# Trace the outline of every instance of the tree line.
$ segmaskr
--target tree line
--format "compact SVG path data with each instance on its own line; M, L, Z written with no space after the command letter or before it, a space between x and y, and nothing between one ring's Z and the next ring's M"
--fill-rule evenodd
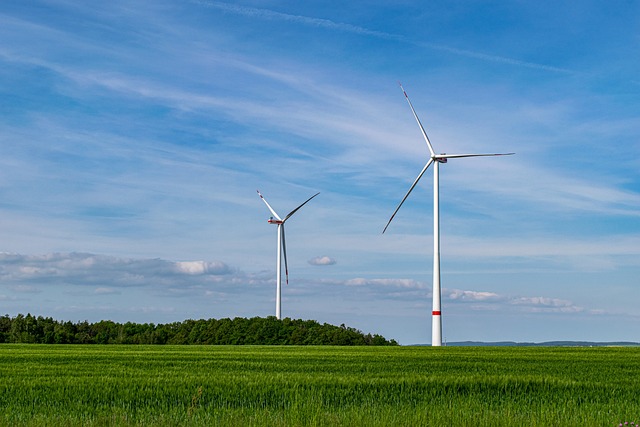
M47 317L19 314L13 318L8 315L0 316L0 343L76 344L190 344L213 345L328 345L351 346L372 345L379 346L398 345L395 340L387 340L383 336L366 334L354 328L317 323L317 321L285 318L279 321L275 316L266 317L187 320L168 324L138 323L127 322L123 324L107 320L91 323L84 321L75 323L68 321L60 321Z

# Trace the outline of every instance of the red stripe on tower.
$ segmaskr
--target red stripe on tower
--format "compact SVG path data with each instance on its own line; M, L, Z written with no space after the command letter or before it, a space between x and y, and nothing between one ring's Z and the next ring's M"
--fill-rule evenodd
M432 315L437 316L435 315L439 316L441 315L441 311L434 311L433 310Z

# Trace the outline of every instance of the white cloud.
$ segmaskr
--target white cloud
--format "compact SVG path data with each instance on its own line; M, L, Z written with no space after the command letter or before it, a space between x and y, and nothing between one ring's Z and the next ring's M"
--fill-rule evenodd
M223 262L187 261L176 262L159 259L134 259L84 253L51 253L53 254L36 255L0 254L0 280L21 283L15 288L17 292L33 292L37 289L28 284L64 284L84 286L100 284L98 293L104 293L104 290L118 287L162 285L167 286L177 286L198 283L211 283L220 282L216 277L233 274L235 270Z
M319 256L309 260L308 263L312 265L319 266L334 265L337 263L336 260L328 256Z
M13 283L12 291L25 294L42 292L50 286L94 287L93 295L108 295L121 293L123 288L151 289L155 295L174 298L198 295L223 299L232 293L242 292L239 287L271 287L275 283L272 271L261 271L253 273L245 273L233 268L221 261L180 261L176 262L159 259L144 259L122 258L84 253L55 253L40 255L4 254L0 255L0 281ZM354 288L365 290L367 298L388 298L411 301L417 298L428 301L430 297L430 283L407 278L375 278L357 277L343 280L329 279L320 280L302 279L298 281L299 285L289 291L290 296L297 291L310 295L322 294L327 286L340 287L345 295L356 292ZM586 310L570 301L551 297L501 295L494 292L466 289L443 289L443 299L450 304L464 304L473 303L473 310L492 309L499 306L524 312L578 313ZM336 261L326 255L308 261L313 265L330 265Z
M225 274L229 274L233 271L225 263L218 261L211 262L199 261L184 261L182 262L176 262L175 265L176 272L192 275L196 275L211 274L216 275Z
M513 298L510 302L510 304L518 306L523 306L525 311L528 311L534 313L575 313L584 312L585 308L574 305L571 301L560 299L536 296L538 297L523 297ZM594 310L593 313L599 312Z
M503 295L492 292L454 289L450 290L443 290L443 297L451 303L473 303L471 309L476 310L490 310L494 311L499 310L526 313L564 313L566 314L586 312L590 314L602 314L602 311L598 309L587 310L586 308L578 306L569 300L547 297L537 296L525 296Z
M494 301L500 299L500 297L498 294L491 292L474 291L466 290L453 290L448 293L448 298L452 300L475 301Z
M355 278L344 281L344 285L349 286L368 286L391 287L397 288L416 289L420 289L425 287L424 283L411 279L375 279Z

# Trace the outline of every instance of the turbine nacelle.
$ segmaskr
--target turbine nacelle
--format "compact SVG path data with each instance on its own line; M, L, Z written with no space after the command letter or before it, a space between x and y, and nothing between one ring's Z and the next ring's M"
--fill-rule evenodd
M434 160L440 163L447 163L447 157L441 157L438 155L432 157ZM444 155L446 154L441 154Z
M272 217L271 216L267 222L270 224L278 225L283 224L284 224L284 221L282 220L275 219Z

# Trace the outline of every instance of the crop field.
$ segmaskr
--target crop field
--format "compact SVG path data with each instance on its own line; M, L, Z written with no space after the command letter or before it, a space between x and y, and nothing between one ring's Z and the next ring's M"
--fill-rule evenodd
M0 425L23 426L112 426L126 425L208 426L215 425L248 426L416 426L420 425L499 426L617 426L621 423L640 421L640 348L621 348L349 347L172 346L23 345L0 345Z

